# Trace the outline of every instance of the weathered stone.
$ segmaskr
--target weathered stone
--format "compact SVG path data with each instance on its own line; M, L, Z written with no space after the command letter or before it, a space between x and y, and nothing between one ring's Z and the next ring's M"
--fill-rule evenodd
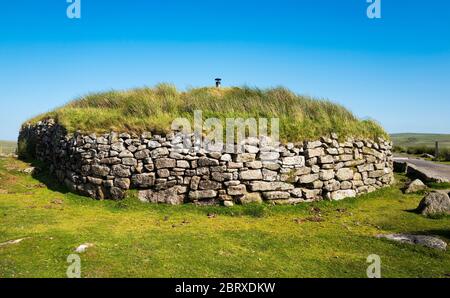
M251 161L253 162L249 162L245 163L245 167L252 169L261 169L262 167L262 162L260 161Z
M122 189L129 189L130 187L131 182L130 179L126 178L116 178L114 181L114 185Z
M201 179L199 176L193 176L190 181L190 189L195 191L196 190L198 189L198 186Z
M320 180L316 180L314 181L303 185L310 189L321 189L323 187L324 183Z
M353 155L347 154L343 154L345 155L340 155L339 158L339 160L343 162L352 161L353 159Z
M320 141L309 141L311 142L306 142L305 147L308 149L312 149L322 146L322 142Z
M336 177L339 181L343 181L350 180L353 178L354 174L353 170L349 168L342 168L336 171Z
M320 170L319 174L319 178L324 181L327 181L333 179L335 176L334 170Z
M200 176L208 176L210 173L210 171L208 167L200 167L202 168L197 168L196 170L196 174Z
M152 140L150 140L147 144L147 145L149 149L153 149L161 147L161 144L159 142Z
M243 163L239 162L228 162L228 169L239 169L244 167Z
M222 185L219 182L210 180L201 180L199 183L199 184L198 188L202 190L216 190L220 189Z
M445 193L439 192L431 192L422 199L417 208L417 212L418 212L424 215L433 215L450 214L450 200L449 196Z
M138 193L138 197L141 201L155 203L164 203L172 205L181 205L184 201L184 197L183 193L186 192L186 188L181 186L175 186L164 190L159 191L147 190L143 190Z
M281 155L277 152L261 152L260 155L260 160L265 161L270 161L277 160L280 156Z
M108 194L109 198L113 199L114 200L123 199L125 195L125 191L120 188L116 187L111 187L110 189L109 187Z
M303 192L301 188L296 188L289 190L290 195L297 198L301 198L303 196Z
M92 165L91 168L91 172L93 175L100 176L107 176L109 174L110 170L110 168L106 166L96 165Z
M421 180L417 179L415 179L415 180L411 182L405 190L406 195L407 194L416 192L421 191L426 189L427 187Z
M123 151L119 153L118 157L121 158L130 158L134 157L133 153L127 150L123 150Z
M233 196L238 195L242 195L246 193L247 193L245 185L241 184L234 186L229 186L227 192L228 194Z
M305 158L302 156L293 156L291 157L284 157L282 160L283 165L301 166L304 166L305 164Z
M324 149L320 147L319 148L311 149L307 149L305 152L305 154L306 158L311 159L311 158L325 155Z
M269 192L264 192L263 195L266 200L273 200L286 199L290 198L290 196L289 192L277 191L273 191Z
M279 164L275 162L263 161L263 168L270 170L276 171L276 170L280 169L280 164Z
M132 166L136 166L137 164L137 160L133 158L123 158L122 160L122 164L125 165Z
M256 154L250 153L241 153L243 154L238 154L236 157L236 162L241 163L250 162L255 160L256 156Z
M102 185L103 181L102 179L93 177L87 177L88 182L95 185Z
M172 168L176 167L176 161L175 159L167 158L159 158L155 160L155 166L157 169L168 168Z
M263 179L261 170L247 170L249 171L244 171L240 172L240 178L243 180L259 180Z
M331 193L331 199L334 200L341 200L345 198L354 197L356 196L356 191L352 189L347 189L349 190L338 190Z
M294 189L294 185L290 184L291 183L277 182L270 182L258 181L254 181L250 183L250 190L253 191L282 191Z
M199 167L216 166L217 166L219 165L219 161L215 159L204 157L202 157L198 159L197 163Z
M300 176L298 178L298 183L303 184L311 183L319 179L319 174L310 174L306 175Z
M170 176L170 171L167 169L158 169L157 172L158 177L162 178L166 178Z
M343 191L344 190L352 189L353 185L353 183L349 181L343 181L344 182L341 182L340 187Z
M263 180L268 181L276 181L277 179L278 173L276 171L272 171L267 169L262 169Z
M231 180L233 179L233 177L232 173L225 173L217 172L213 172L212 171L211 176L213 180L221 182Z
M321 190L316 189L312 190L303 188L302 190L304 198L308 200L312 200L316 199L320 197Z
M153 186L155 183L155 173L145 173L143 174L139 174L133 175L131 180L132 180L133 185L138 188L147 188Z
M223 161L227 162L232 161L232 158L230 154L223 154L220 158L221 161Z
M213 198L217 197L217 191L215 190L198 190L196 191L190 191L189 194L189 198L192 200L200 200L204 199Z
M241 197L239 197L239 200L240 204L244 205L253 203L258 204L262 203L261 193L255 192L253 193L247 193Z
M376 178L381 177L386 174L384 170L376 170L368 173L370 179L371 178Z
M129 167L122 165L113 165L111 171L111 175L116 177L125 178L131 176L131 172Z
M340 189L340 182L336 180L332 179L333 180L326 181L324 184L324 190L329 191L327 192L332 192Z
M150 157L150 151L148 149L144 149L146 150L137 151L134 155L136 159L140 160Z
M255 154L259 152L259 148L256 146L250 145L246 145L244 146L245 152L247 152L253 154Z
M339 153L337 148L327 148L326 150L327 154L334 155L338 155Z
M176 165L179 168L190 168L190 165L188 161L182 160L177 160Z
M310 158L305 161L305 165L310 167L317 164L318 159L316 158L318 157L312 157L314 158Z
M111 145L111 150L113 150L117 152L121 152L125 150L125 148L122 142L116 142L112 144Z
M394 241L404 243L425 246L430 248L442 250L446 250L447 246L446 242L434 236L422 235L400 234L389 234L385 235L377 235L377 238L383 238Z
M223 204L225 207L233 207L234 205L235 204L231 201L224 201Z
M169 155L169 150L165 147L160 147L151 151L150 154L153 159L164 157Z
M112 158L104 158L100 160L100 164L114 165L119 164L123 161L119 158L115 157L110 157Z
M326 164L333 163L334 161L334 160L333 156L329 155L325 155L323 156L319 156L318 159L318 163L321 164Z

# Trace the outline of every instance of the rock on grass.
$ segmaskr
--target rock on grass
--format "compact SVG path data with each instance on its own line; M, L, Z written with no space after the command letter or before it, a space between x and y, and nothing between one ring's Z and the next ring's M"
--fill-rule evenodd
M427 187L420 179L416 179L410 183L406 189L405 192L407 194L418 192L426 189Z
M450 197L446 193L438 192L431 192L422 199L417 208L416 211L424 215L431 215L450 214Z
M403 243L419 245L435 249L446 250L447 243L440 239L436 237L432 236L421 235L401 234L388 234L386 235L377 235L377 238L383 238L394 241Z

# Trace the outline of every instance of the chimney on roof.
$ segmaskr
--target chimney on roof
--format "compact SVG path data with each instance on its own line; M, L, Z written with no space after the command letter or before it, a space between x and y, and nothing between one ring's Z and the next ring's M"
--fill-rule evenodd
M220 78L216 78L215 80L216 84L216 88L220 88L221 84L221 80L223 79Z

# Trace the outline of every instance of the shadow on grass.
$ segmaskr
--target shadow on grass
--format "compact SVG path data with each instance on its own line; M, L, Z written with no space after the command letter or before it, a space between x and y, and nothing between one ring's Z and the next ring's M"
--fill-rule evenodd
M411 231L407 233L409 234L420 235L437 236L445 239L447 242L450 241L450 228L448 229L435 229L427 230Z
M36 169L32 174L32 177L41 183L47 186L48 189L54 191L59 192L64 194L69 193L69 191L65 185L57 180L50 172L50 171L47 165L41 162L35 160L31 160L23 159L21 160L28 163L30 163L30 165Z

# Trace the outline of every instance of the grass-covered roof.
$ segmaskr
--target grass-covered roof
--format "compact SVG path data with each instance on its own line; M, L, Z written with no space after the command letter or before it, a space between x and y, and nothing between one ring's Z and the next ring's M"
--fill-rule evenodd
M135 132L150 131L154 133L164 133L170 131L171 124L174 118L184 117L193 121L194 110L201 110L205 119L211 117L219 118L225 123L225 118L279 118L280 128L280 139L284 141L299 141L317 138L336 131L341 137L349 136L371 138L382 137L389 138L382 127L372 120L360 120L344 107L326 100L320 100L298 95L284 88L262 89L243 87L217 88L197 88L179 92L174 86L167 84L161 84L151 88L141 88L122 91L110 91L86 95L50 112L35 117L31 122L35 122L49 117L53 118L70 132L78 131L99 133L112 131L125 132Z

